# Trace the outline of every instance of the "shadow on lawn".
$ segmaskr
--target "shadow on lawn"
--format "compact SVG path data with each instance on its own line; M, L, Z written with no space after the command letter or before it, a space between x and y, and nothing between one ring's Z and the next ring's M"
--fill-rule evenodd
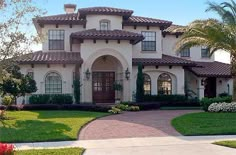
M13 126L10 122L7 122L8 125L5 127L0 127L0 141L3 142L34 142L45 141L64 140L69 139L71 138L64 133L71 130L71 128L64 124L49 121L29 120L16 120Z
M95 118L100 116L104 116L106 113L95 112L81 111L52 111L54 112L50 111L33 111L37 113L38 113L38 119L45 119L62 118L82 118L80 119L85 118ZM108 112L107 114L109 114Z

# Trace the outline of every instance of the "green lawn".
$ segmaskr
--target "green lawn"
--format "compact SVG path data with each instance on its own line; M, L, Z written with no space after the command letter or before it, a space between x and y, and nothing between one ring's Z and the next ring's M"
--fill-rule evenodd
M236 148L236 141L221 141L219 142L215 142L214 144L228 147L232 148Z
M64 149L49 149L33 150L17 151L16 154L19 155L69 155L67 154L72 155L82 155L84 151L84 149L80 148L66 148Z
M13 112L7 112L7 116L15 119L6 120L7 126L5 127L0 126L0 142L25 142L48 141L56 141L73 140L77 139L77 135L79 130L84 125L90 121L98 117L104 116L109 114L107 113L90 112L76 111L17 111Z
M232 135L236 134L236 113L214 113L200 112L202 113L197 113L187 114L173 119L172 122L172 126L179 132L184 135L190 136L199 135L228 135L232 134Z

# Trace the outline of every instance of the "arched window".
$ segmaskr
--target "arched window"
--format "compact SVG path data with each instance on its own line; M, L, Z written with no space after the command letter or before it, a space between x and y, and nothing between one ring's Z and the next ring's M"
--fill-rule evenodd
M62 81L61 77L58 73L54 72L49 72L51 73L48 73L45 79L45 93L48 94L61 94L62 92Z
M163 95L168 95L172 94L172 80L170 76L171 75L169 75L165 73L164 73L160 75L158 79L158 94Z
M101 20L100 23L100 30L110 30L110 21L105 19L103 20Z
M149 75L145 74L143 74L144 80L144 94L147 95L151 95L151 79Z

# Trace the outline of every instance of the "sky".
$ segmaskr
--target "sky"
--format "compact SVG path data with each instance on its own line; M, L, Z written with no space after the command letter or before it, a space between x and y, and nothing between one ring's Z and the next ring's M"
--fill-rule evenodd
M206 12L208 0L37 0L35 4L47 11L47 15L51 15L60 14L64 13L64 4L72 3L77 5L77 9L79 8L99 6L106 6L119 8L130 9L134 11L134 15L142 16L160 19L172 21L175 24L182 25L186 25L191 22L197 19L218 18L217 14L210 12ZM225 55L220 54L219 58L224 61L228 61L228 56L223 56ZM219 4L225 0L210 0ZM35 49L37 49L41 46L35 46Z

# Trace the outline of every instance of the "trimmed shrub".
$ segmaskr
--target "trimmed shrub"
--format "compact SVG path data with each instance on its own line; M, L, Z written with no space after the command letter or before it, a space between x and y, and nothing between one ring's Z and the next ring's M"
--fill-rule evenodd
M231 103L232 101L232 97L230 96L225 96L227 97L222 97L208 98L204 98L200 101L200 105L202 106L204 111L208 111L208 107L213 103L224 103L222 102Z
M174 102L179 101L186 101L188 100L186 96L182 95L145 95L144 97L144 101L147 102L152 102L163 101L167 101L165 102L170 101L168 102L172 101L176 101Z
M140 103L130 103L130 106L138 106L140 110L155 110L160 109L160 106L161 104L157 102L144 102Z
M60 109L59 105L53 104L25 104L22 108L22 110L60 110Z
M140 111L140 110L139 106L130 106L130 108L129 106L127 110L130 111Z
M236 112L236 104L235 102L231 103L227 103L223 102L225 103L214 103L209 106L208 109L209 112Z
M51 95L51 98L50 99L52 104L72 104L73 102L73 97L71 95L63 94L58 94L54 95Z
M50 95L44 94L38 94L36 95L31 95L29 99L29 103L32 104L49 104L50 102Z
M124 104L118 104L114 106L116 107L114 108L117 108L123 111L127 111L129 108L129 106Z
M76 104L68 105L64 104L60 106L60 109L65 110L77 110L86 111L101 112L109 112L107 111L111 109L111 107L107 106L98 106L93 104L85 103L79 103L81 104Z
M73 97L71 95L67 94L50 94L52 95L46 94L38 94L30 96L29 101L30 104L72 104L73 102Z

